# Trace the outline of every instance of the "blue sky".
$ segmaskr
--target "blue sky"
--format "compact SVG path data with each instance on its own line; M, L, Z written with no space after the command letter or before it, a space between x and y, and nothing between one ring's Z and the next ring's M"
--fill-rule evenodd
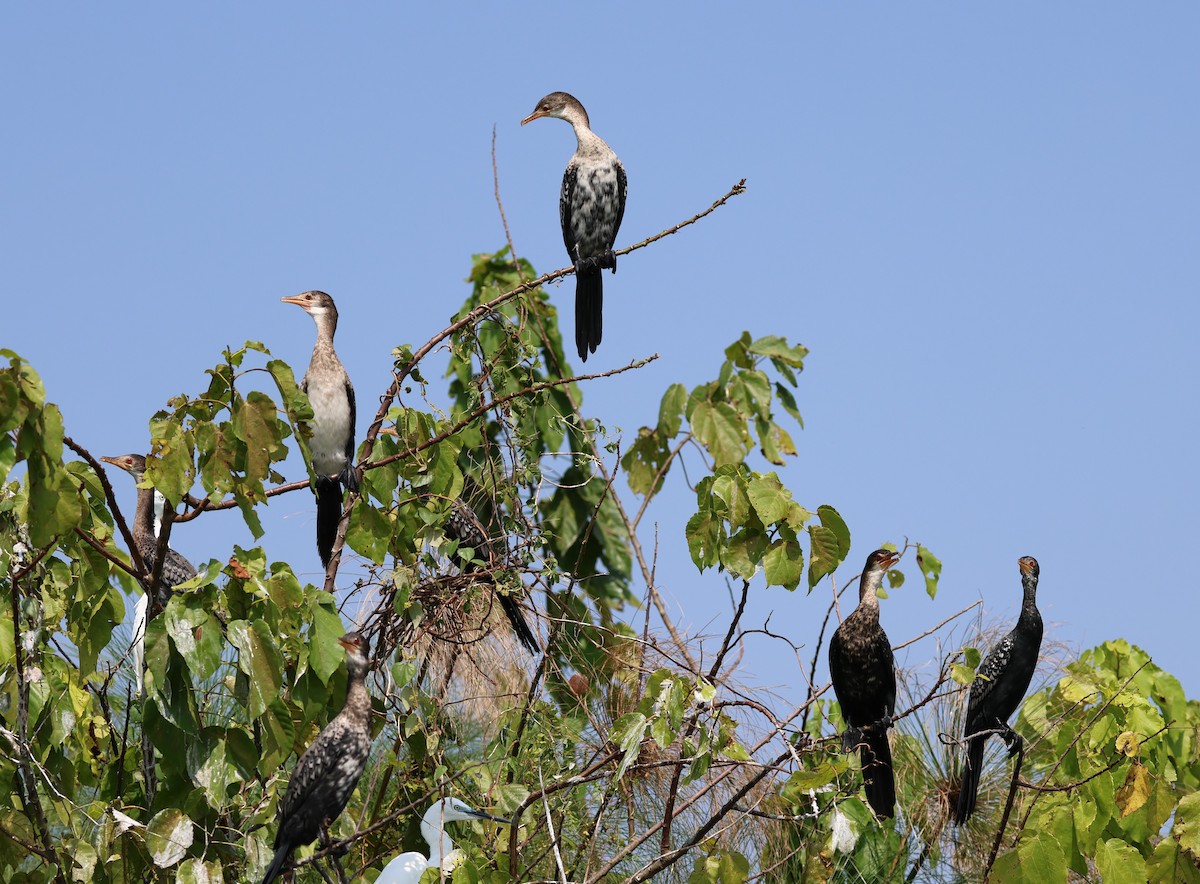
M557 216L558 181L575 142L561 121L517 125L543 94L560 88L578 96L629 172L629 201L618 245L629 245L702 209L744 176L750 191L701 224L625 259L607 281L605 340L587 370L605 370L659 352L652 367L590 386L586 409L629 435L653 420L666 385L715 377L723 348L742 331L781 334L812 349L797 395L807 428L793 433L801 453L781 476L804 505L834 504L847 520L855 542L842 581L883 541L920 540L946 565L938 600L927 600L909 557L909 583L884 603L885 626L899 642L981 596L989 618L1012 620L1019 604L1018 556L1032 553L1042 564L1041 607L1054 639L1079 647L1125 636L1200 696L1191 567L1200 523L1195 458L1198 161L1197 6L1027 3L981 6L784 4L741 9L711 4L607 4L600 20L581 5L404 6L6 7L0 14L5 168L0 226L6 274L1 342L33 362L76 439L99 455L144 449L147 418L175 393L200 390L222 347L257 338L302 371L314 338L311 320L278 298L314 287L333 293L342 315L337 344L367 411L388 382L391 348L433 336L463 300L470 253L495 250L505 241L493 195L490 143L495 125L501 190L517 250L543 271L565 264ZM660 524L662 582L685 624L723 635L729 612L723 581L695 576L681 534L693 499L679 478L652 512ZM265 547L316 579L311 498L294 494L272 503ZM828 595L758 590L748 619L811 643ZM172 543L195 560L222 559L249 536L229 513L180 528ZM803 681L789 651L757 639L745 664L754 681L793 689ZM552 290L570 325L573 281ZM906 658L916 664L936 653L927 641Z

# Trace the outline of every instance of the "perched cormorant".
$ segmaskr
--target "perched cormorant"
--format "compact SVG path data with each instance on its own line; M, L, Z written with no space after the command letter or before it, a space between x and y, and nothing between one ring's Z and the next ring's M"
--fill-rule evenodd
M467 574L478 572L492 557L492 546L476 514L470 506L460 499L452 501L450 514L445 524L446 538L458 541L460 547L471 547L475 557L469 560L462 556L457 557L463 572ZM530 653L536 655L540 650L537 640L526 620L518 601L507 593L496 590L496 596L519 641Z
M358 476L353 464L356 411L354 388L333 347L338 315L333 298L322 291L309 291L295 296L285 297L280 301L299 306L312 316L317 328L317 337L308 368L299 387L308 395L314 413L312 438L308 440L317 481L315 491L317 502L317 546L323 566L328 567L341 515L343 498L342 486L352 491L359 490Z
M280 874L294 849L316 839L322 825L329 825L340 815L364 769L369 753L371 700L365 684L369 647L367 639L356 632L348 632L339 641L346 650L348 679L345 703L340 713L324 728L298 761L292 773L279 813L279 826L274 844L275 855L261 884L268 884Z
M566 248L576 271L576 343L579 357L586 362L589 352L594 353L602 338L602 314L603 296L601 270L609 267L615 274L616 264L613 248L625 207L627 182L625 170L613 150L590 129L588 115L580 102L568 93L554 92L541 99L532 114L522 120L521 125L541 117L555 117L571 123L578 142L577 150L568 163L563 178L560 196L560 219Z
M890 746L887 733L894 710L896 691L894 660L890 643L879 621L879 602L877 594L885 571L898 560L900 554L880 548L869 555L860 580L859 603L835 631L829 644L829 666L833 685L847 729L843 734L844 752L859 746L867 801L879 817L891 817L894 811L895 789Z
M165 500L155 489L139 487L137 491L136 506L131 530L134 542L148 572L153 573L157 559L158 529ZM160 574L160 580L155 589L154 596L158 609L164 607L169 600L172 587L194 578L197 572L194 566L182 555L168 546ZM142 455L128 454L115 457L100 457L101 460L125 470L140 484L144 475L146 460Z
M1008 744L1010 756L1017 752L1022 738L1007 725L1007 720L1018 708L1028 688L1037 664L1043 632L1043 624L1035 600L1040 568L1035 558L1027 556L1018 559L1024 596L1022 608L1016 625L984 659L971 686L963 736L967 741L966 761L962 772L955 818L956 825L963 825L975 809L985 745L992 729Z
M415 851L406 852L392 859L376 879L375 884L417 884L426 868L439 868L454 848L453 843L444 830L444 823L455 821L488 820L504 824L510 821L471 808L456 798L444 798L431 805L422 817L420 827L421 833L429 846L429 857Z

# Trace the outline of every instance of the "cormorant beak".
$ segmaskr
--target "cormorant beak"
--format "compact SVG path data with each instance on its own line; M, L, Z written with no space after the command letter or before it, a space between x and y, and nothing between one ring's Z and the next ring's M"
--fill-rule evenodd
M534 120L549 115L544 111L536 110L531 114L520 122L522 126Z
M901 557L901 552L892 552L883 562L884 568L889 570Z
M353 650L357 650L359 647L356 641L347 640L343 637L338 639L339 643L342 647L348 651Z
M300 294L295 296L290 296L281 298L281 302L286 303L293 304L301 307L307 310L307 302Z
M99 459L104 462L116 466L120 466L118 459L106 456L100 456Z
M1019 567L1022 573L1027 576L1032 575L1034 568L1033 562L1022 559L1019 563Z

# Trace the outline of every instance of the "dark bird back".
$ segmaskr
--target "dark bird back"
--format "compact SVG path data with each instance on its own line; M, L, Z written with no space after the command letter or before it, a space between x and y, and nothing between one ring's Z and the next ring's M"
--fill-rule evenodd
M346 699L342 710L321 732L297 762L279 811L279 826L274 844L275 854L261 884L269 884L281 873L295 849L316 839L323 824L331 824L342 812L366 765L370 747L370 697L365 685L369 648L366 638L352 631L339 640L347 652L348 683Z
M847 729L843 736L844 752L859 746L865 793L872 810L881 818L894 815L895 793L893 766L887 731L894 711L896 688L894 661L890 643L879 622L879 605L876 593L884 573L898 558L898 554L881 548L869 556L860 581L860 599L858 607L845 619L832 636L829 648L829 665L833 685Z
M1007 721L1021 704L1036 669L1044 627L1035 599L1040 569L1035 558L1026 556L1019 560L1023 591L1023 606L1016 625L984 659L971 686L964 731L967 746L965 763L961 772L959 792L955 815L955 825L964 825L975 809L988 731L999 730L999 735L1010 745L1010 754L1016 751L1018 736L1009 728Z

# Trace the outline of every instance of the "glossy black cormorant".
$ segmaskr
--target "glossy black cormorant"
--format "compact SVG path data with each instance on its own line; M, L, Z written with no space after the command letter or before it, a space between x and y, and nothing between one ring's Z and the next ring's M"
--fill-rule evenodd
M991 731L996 730L1008 746L1011 755L1016 753L1022 739L1007 725L1007 720L1018 708L1028 688L1037 664L1043 632L1043 623L1035 601L1040 568L1035 558L1026 556L1019 559L1023 596L1022 609L1015 627L984 659L971 686L964 731L967 743L966 760L961 775L955 818L956 825L963 825L975 809L985 744Z
M879 817L890 817L894 814L895 791L891 752L887 733L894 710L896 691L894 660L890 642L879 621L879 600L876 593L886 570L898 560L900 554L880 548L869 555L860 580L859 603L835 631L829 646L829 666L833 685L847 729L843 735L843 747L846 752L859 745L865 792L869 804Z
M313 409L312 436L309 442L314 472L317 478L317 546L323 566L328 567L342 511L343 496L342 485L353 492L359 488L358 476L353 464L356 411L354 388L333 346L338 314L333 298L322 291L309 291L280 300L302 307L314 320L317 328L317 337L309 365L300 386L308 396Z
M563 178L560 196L560 219L566 248L576 271L576 343L579 357L586 362L589 352L594 353L602 338L602 317L603 295L601 270L608 268L615 273L616 263L613 248L625 208L627 185L625 170L613 150L590 129L588 115L581 103L567 92L554 92L541 99L531 114L522 121L522 125L542 117L555 117L571 123L577 139L577 150L568 163Z
M365 684L369 647L367 639L356 632L349 632L339 640L347 652L347 691L343 709L320 733L298 761L292 773L279 813L279 826L274 844L275 854L261 884L268 884L281 873L293 850L316 839L322 825L329 825L340 815L364 769L369 755L371 700Z

